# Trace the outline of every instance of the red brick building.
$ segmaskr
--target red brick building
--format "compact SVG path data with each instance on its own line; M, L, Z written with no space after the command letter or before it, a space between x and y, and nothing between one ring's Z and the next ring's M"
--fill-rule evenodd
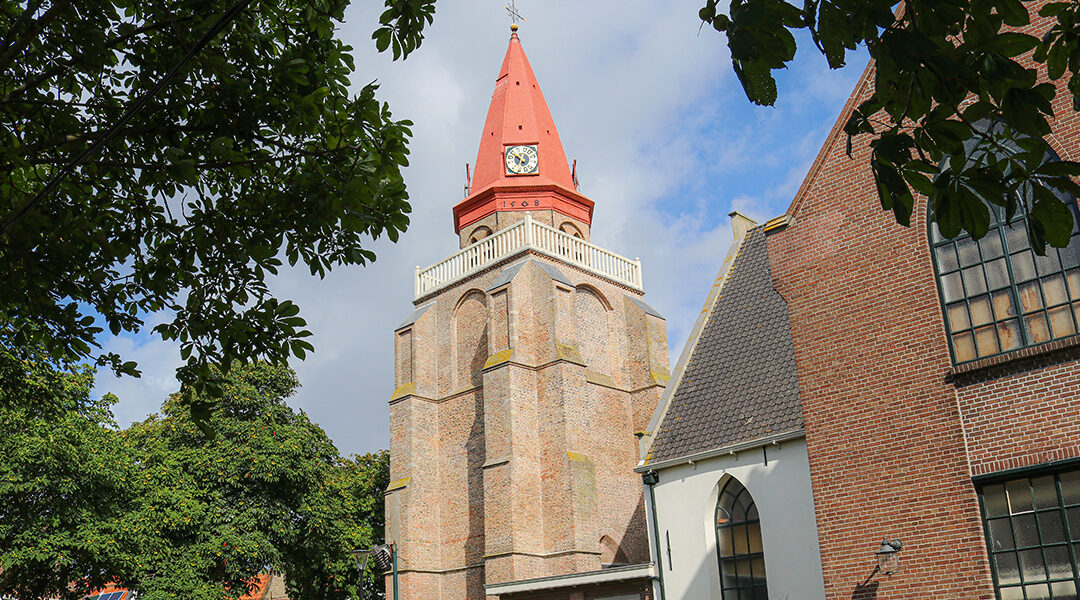
M865 72L786 214L761 226L744 224L693 337L653 421L638 470L656 477L658 537L686 541L660 553L668 598L784 597L843 599L1076 599L1080 584L1080 233L1068 247L1038 258L1029 250L1021 214L1010 225L999 220L982 240L943 240L927 224L924 204L905 229L878 206L865 138L855 138L853 159L846 156L842 126L851 110L871 93L873 66ZM1056 99L1051 142L1060 158L1080 160L1080 121L1062 84ZM901 569L890 577L873 571L881 537L902 539ZM730 482L752 508L741 521L721 506ZM733 344L743 344L741 354L769 353L770 361L716 360ZM808 576L801 593L789 594L792 567L811 574L817 564L821 580ZM784 538L816 528L814 543L784 544ZM771 299L782 299L782 307L762 310L750 298ZM750 540L727 546L732 524ZM785 521L792 513L813 515L813 523ZM739 387L749 378L758 380L754 394ZM1030 29L1039 36L1049 25L1037 19ZM774 489L796 490L777 504ZM723 304L732 297L749 298L737 307ZM709 430L683 422L706 421Z
M579 193L550 112L515 32L496 81L467 198L452 209L461 251L416 273L414 312L395 331L395 391L390 402L390 485L386 495L387 539L397 550L401 597L410 600L520 599L635 600L651 597L651 577L642 485L632 470L638 459L635 432L643 430L669 377L665 320L644 302L640 263L589 243L594 203Z

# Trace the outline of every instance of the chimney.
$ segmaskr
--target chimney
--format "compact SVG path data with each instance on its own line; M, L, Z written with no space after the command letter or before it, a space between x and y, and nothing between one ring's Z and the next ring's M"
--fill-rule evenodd
M748 231L757 225L757 222L743 215L737 211L732 211L729 215L733 230L734 239L737 241L743 238Z

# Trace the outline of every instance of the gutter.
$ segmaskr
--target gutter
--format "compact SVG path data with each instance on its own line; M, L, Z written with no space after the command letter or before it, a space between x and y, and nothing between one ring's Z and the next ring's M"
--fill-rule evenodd
M638 473L646 473L654 470L666 468L683 464L687 464L723 455L727 455L764 446L774 445L787 441L806 437L804 429L800 428L794 430L727 446L723 446L700 452L670 459L654 462L643 460L633 470Z

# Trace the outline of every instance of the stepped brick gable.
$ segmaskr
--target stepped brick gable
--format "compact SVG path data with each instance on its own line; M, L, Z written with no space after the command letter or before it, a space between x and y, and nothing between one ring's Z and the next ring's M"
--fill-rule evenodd
M456 230L462 237L462 251L417 273L416 297L411 315L395 330L395 391L390 401L391 484L386 494L387 538L397 548L401 598L441 600L579 598L628 593L651 599L649 555L641 481L632 470L638 459L635 432L644 429L669 376L665 321L642 300L640 264L587 243L593 203L576 192L552 118L515 32L511 38L488 113L473 180L473 193L454 209ZM507 147L536 146L538 165L522 162L524 174L508 174Z

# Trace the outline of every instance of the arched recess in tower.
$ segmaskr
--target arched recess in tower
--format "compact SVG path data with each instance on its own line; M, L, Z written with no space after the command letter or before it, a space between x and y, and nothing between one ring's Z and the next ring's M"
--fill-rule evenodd
M611 374L611 364L609 316L610 305L599 291L587 285L577 286L574 295L574 313L579 351L586 364L588 369L605 374Z
M488 350L487 327L487 297L483 292L474 289L465 293L459 302L454 315L454 331L455 388L471 387L482 383L481 371L487 358Z

